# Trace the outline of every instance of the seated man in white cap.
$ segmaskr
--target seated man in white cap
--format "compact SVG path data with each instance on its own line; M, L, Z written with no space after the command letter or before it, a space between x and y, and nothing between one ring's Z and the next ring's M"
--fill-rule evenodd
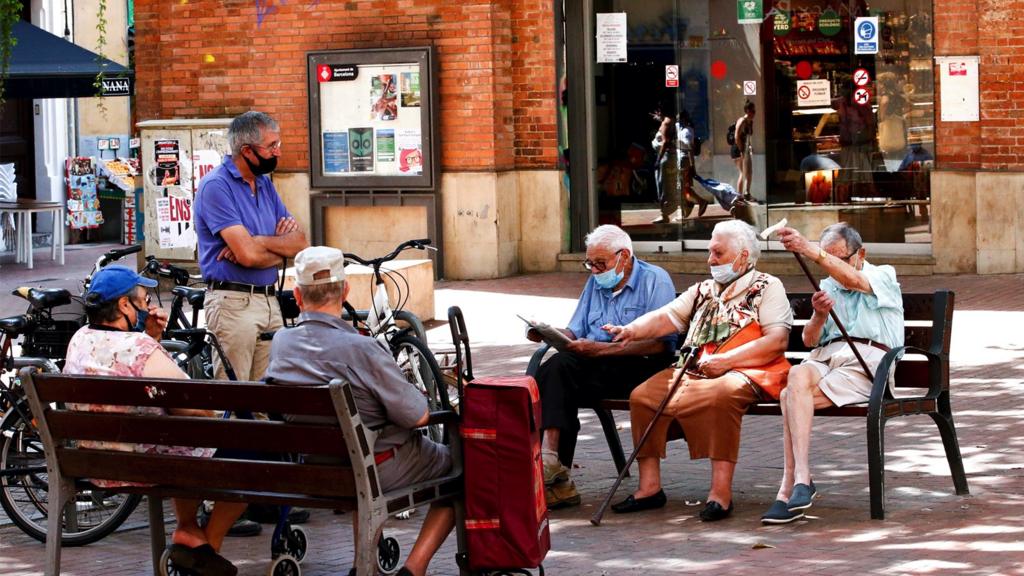
M441 476L450 470L452 462L447 446L433 442L413 429L425 425L430 414L426 398L405 379L393 358L373 339L359 334L352 326L341 319L343 305L350 288L345 279L343 253L335 248L316 246L302 250L295 257L296 281L295 296L301 312L297 326L277 333L273 340L267 376L268 382L278 385L320 385L340 376L350 381L364 425L381 430L374 447L381 488L385 491ZM447 506L432 506L425 519L418 538L398 576L423 576L430 560L454 526L454 510Z

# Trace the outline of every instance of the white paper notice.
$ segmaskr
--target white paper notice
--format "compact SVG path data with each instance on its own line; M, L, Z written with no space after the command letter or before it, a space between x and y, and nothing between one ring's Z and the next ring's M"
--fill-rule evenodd
M627 13L598 13L596 17L597 31L596 29L597 47L596 59L598 63L622 63L627 62Z
M978 56L966 56L962 57L937 57L936 60L940 70L941 120L948 122L970 122L979 120L979 91Z
M831 104L830 81L826 79L818 80L797 80L797 95L798 107L823 106L828 106Z
M197 241L192 218L192 197L171 196L156 199L156 210L160 247L161 249L180 248L194 249Z

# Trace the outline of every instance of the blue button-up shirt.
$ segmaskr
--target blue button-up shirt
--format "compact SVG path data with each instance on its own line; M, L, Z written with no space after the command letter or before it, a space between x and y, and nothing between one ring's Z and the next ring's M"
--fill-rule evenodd
M226 154L221 164L201 180L195 200L195 217L199 251L199 262L201 273L206 281L230 281L262 286L274 284L277 278L277 268L254 269L233 263L225 259L217 261L217 256L227 244L219 234L223 229L235 225L243 225L252 236L275 236L278 219L291 216L280 199L270 178L266 175L256 176L256 195L242 177L231 156Z
M871 294L845 289L836 281L830 277L821 282L821 288L835 303L833 308L851 337L866 338L893 348L904 345L904 318L902 293L893 267L888 265L875 266L865 261L861 271L867 278L872 290ZM824 326L822 335L819 341L823 343L841 337L841 333L830 316Z
M675 299L674 286L668 273L661 268L633 257L633 267L628 281L618 293L598 287L593 274L589 277L578 302L577 307L568 325L568 329L578 338L584 338L601 342L611 342L612 336L600 327L606 324L624 325L650 311L655 310ZM674 333L662 338L668 345L674 347L678 335Z

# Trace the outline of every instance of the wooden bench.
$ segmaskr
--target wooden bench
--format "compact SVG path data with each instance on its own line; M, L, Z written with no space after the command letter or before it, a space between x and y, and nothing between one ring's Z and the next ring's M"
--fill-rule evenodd
M872 519L884 519L884 427L888 420L903 416L927 414L934 420L943 443L957 495L969 494L950 404L949 365L954 293L944 290L931 294L904 294L905 346L888 352L878 367L869 403L817 410L815 416L857 417L866 419L871 515ZM607 399L581 407L595 409L617 469L621 470L626 462L612 412L616 410L629 411L629 399ZM796 365L811 350L802 343L802 328L813 312L809 293L789 294L796 323L791 331L787 357ZM750 406L747 415L782 415L778 402L759 402ZM527 374L536 375L549 346L544 345L534 353L527 369ZM887 384L887 375L894 368L894 387L901 390L897 397ZM682 438L681 430L677 429L672 437ZM560 451L560 457L571 460L571 456Z
M167 380L37 374L26 368L20 374L37 420L46 455L51 509L61 510L73 496L75 479L94 478L150 484L144 487L126 487L113 490L148 495L153 568L155 575L166 543L162 498L181 498L277 504L357 511L361 530L354 547L358 574L377 574L376 537L388 516L416 507L462 495L462 483L457 434L451 434L454 469L444 477L384 493L380 487L372 448L376 435L361 422L350 383L338 379L325 386L272 386L257 382ZM271 460L282 454L317 455L330 463L201 458L81 448L79 440L123 442L239 450L264 454ZM87 412L63 408L71 403L276 413L332 420L327 424ZM62 513L48 515L45 575L56 576L60 571ZM432 413L431 423L454 424L458 416L452 411Z

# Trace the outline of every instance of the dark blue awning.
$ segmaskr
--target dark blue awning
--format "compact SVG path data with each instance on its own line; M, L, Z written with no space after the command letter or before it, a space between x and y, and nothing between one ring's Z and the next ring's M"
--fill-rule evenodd
M134 71L63 39L24 21L19 21L13 26L12 35L18 42L13 48L7 76L4 83L4 99L31 98L64 98L97 96L98 91L94 84L97 75L102 71L106 79L120 78L131 79Z

